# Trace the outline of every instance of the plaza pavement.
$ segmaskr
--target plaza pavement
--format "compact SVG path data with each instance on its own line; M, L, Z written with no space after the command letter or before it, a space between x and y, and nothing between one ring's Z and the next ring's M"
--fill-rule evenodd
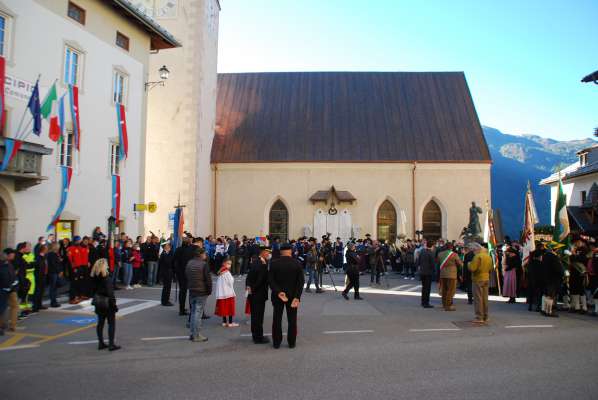
M112 353L97 350L92 308L86 304L41 312L21 322L17 334L0 337L0 386L3 399L282 399L553 399L598 399L598 318L564 313L557 319L545 318L534 312L528 312L525 304L506 304L501 298L490 302L490 325L478 327L468 323L474 316L462 293L458 295L456 312L440 311L438 296L433 297L434 309L421 309L418 282L391 275L381 288L368 288L369 276L361 276L363 301L345 300L332 289L328 275L324 294L304 293L299 313L299 334L296 348L291 350L285 344L277 351L268 345L253 345L245 315L238 315L239 328L223 328L216 316L204 322L204 334L210 338L206 344L189 342L184 317L178 316L177 307L159 306L160 287L116 291L120 303L117 324L117 341L124 349ZM237 312L244 311L243 278L236 279ZM264 332L271 333L271 307L267 306ZM209 298L208 313L213 314L215 299ZM343 279L342 274L333 275L338 286Z

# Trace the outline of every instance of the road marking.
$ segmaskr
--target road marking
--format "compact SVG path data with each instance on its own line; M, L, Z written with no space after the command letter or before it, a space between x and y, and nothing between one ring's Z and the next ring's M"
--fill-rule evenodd
M174 340L189 339L189 336L167 336L165 337L155 337L141 338L142 341L149 341L168 340Z
M409 332L434 332L453 331L461 331L461 329L459 328L432 328L428 329L410 329Z
M93 344L97 344L98 342L97 338L96 340L80 341L78 341L68 342L69 345L78 345Z
M404 288L412 286L412 285L408 284L410 285L402 285L395 287L394 287L388 290L396 291L394 290L400 290Z
M147 300L143 303L129 307L119 309L119 316L125 316L132 313L146 309L154 307L160 304L160 302L158 301L147 301Z
M97 325L95 323L89 325L77 328L55 335L49 336L33 343L33 345L39 345L43 343L49 342L67 336L77 333L81 332Z
M324 331L323 334L350 334L369 333L374 333L374 331L372 330L355 330L349 331Z
M36 348L40 346L36 344L30 344L28 345L23 345L0 348L0 351L4 351L17 350L21 349Z
M1 344L0 345L0 349L8 348L15 345L19 342L25 337L21 334L17 333L7 339Z
M423 287L420 285L418 285L414 287L406 290L406 292L414 292L419 290Z
M554 328L554 326L552 325L511 325L509 326L505 326L506 329L529 328Z

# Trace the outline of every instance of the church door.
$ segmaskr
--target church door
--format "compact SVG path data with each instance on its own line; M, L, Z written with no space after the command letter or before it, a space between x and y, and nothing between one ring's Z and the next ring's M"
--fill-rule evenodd
M383 240L393 242L396 240L397 230L397 214L395 208L390 201L386 200L380 205L378 210L377 217L377 240Z
M288 211L285 205L281 200L277 200L271 208L269 216L269 233L272 238L278 238L282 241L288 240Z
M424 238L429 239L436 240L441 238L442 234L442 213L440 208L437 203L432 199L425 207L423 213L423 226Z

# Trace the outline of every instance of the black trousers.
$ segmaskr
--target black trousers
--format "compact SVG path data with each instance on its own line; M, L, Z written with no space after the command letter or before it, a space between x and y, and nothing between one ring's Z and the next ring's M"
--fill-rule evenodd
M109 343L110 345L114 344L115 332L115 314L116 313L112 312L106 315L98 315L97 329L96 327L98 341L103 344L103 330L106 319L108 322L108 327Z
M170 300L171 291L172 277L172 271L162 271L162 276L163 286L161 298L161 303L164 304L168 303Z
M33 305L32 310L36 311L42 308L42 301L44 293L45 287L46 276L36 271L35 276L35 289L33 299Z
M287 341L290 346L294 346L296 342L297 330L297 308L291 308L291 299L285 303L278 299L272 299L273 309L272 337L274 346L279 346L282 341L282 318L284 310L286 310L288 326Z
M178 297L179 305L179 310L181 313L185 311L186 302L187 296L187 281L185 276L184 278L184 274L178 273L177 272L177 277L179 288L179 293Z
M251 320L251 327L252 337L254 341L261 340L264 336L263 327L265 308L266 299L262 297L257 297L253 295L249 297L250 304Z
M421 275L422 290L421 299L421 304L424 305L429 305L432 280L432 276L430 275Z
M359 297L359 289L360 285L359 278L359 273L358 269L353 271L347 271L347 275L348 281L347 285L343 292L345 295L348 294L352 287L354 290L354 296L355 298Z

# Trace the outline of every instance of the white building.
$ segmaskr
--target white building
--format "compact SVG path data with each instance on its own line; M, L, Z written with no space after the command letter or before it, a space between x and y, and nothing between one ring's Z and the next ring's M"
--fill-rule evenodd
M591 229L590 225L596 224L592 220L593 216L590 218L586 217L586 209L590 209L594 200L591 194L592 187L598 183L598 144L588 148L584 149L578 152L578 161L542 180L540 184L545 185L549 185L551 189L551 224L554 224L555 210L558 191L559 176L563 183L563 188L566 198L569 216L575 226L581 229Z
M172 35L138 10L127 0L0 0L0 50L6 61L6 92L7 126L4 136L15 137L33 85L40 74L40 96L41 100L56 79L59 98L66 91L69 83L79 87L80 137L80 152L74 151L72 144L73 126L67 111L66 133L69 139L59 146L48 138L48 124L44 121L41 137L30 135L17 156L5 172L0 173L0 245L4 246L25 240L33 240L44 232L59 204L61 192L61 165L72 166L73 172L67 204L61 216L60 233L66 235L89 235L95 226L101 226L105 232L112 205L112 173L121 174L121 228L131 235L143 232L143 216L133 214L133 204L144 202L145 142L147 95L144 84L155 75L149 67L150 52L181 46ZM117 99L126 106L129 149L128 158L120 163L117 156L118 133L115 103ZM31 116L27 112L24 127Z

